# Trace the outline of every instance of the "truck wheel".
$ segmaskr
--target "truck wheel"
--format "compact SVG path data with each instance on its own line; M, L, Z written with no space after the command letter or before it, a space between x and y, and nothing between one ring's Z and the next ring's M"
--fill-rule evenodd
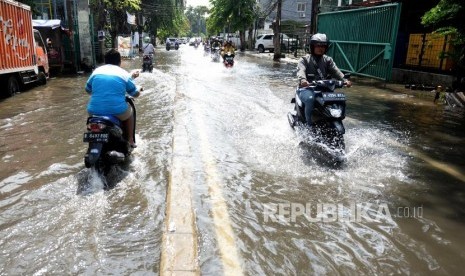
M41 70L38 74L38 84L41 85L45 85L47 83L47 79L45 73L42 71Z
M17 93L20 92L20 87L17 79L15 76L11 76L8 78L8 82L7 91L8 96L12 96Z
M264 46L263 45L259 45L258 47L258 51L259 53L263 53L265 50Z

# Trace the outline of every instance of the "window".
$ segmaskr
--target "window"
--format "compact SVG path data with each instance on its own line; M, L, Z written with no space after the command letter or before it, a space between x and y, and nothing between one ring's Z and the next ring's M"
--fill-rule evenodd
M305 12L306 8L306 4L304 3L297 3L297 12Z

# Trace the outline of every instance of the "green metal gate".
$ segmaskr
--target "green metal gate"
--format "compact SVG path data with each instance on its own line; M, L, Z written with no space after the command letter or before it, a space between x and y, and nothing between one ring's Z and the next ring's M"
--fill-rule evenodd
M390 4L374 7L343 11L323 13L318 15L318 32L328 34L331 44L327 54L333 58L340 69L358 75L370 77L387 81L391 79L395 45L397 37L400 15L401 3Z

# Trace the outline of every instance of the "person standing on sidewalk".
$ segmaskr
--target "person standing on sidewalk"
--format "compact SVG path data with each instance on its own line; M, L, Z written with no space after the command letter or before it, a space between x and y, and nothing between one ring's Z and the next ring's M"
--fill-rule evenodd
M299 83L299 88L297 92L299 97L305 105L305 115L307 123L310 127L312 122L311 118L314 105L315 93L309 86L311 80L308 79L308 75L313 75L315 80L326 79L329 77L339 80L345 81L346 86L351 87L351 81L344 79L344 75L336 65L332 58L326 55L329 44L326 34L318 33L312 36L310 42L310 53L300 59L298 66L298 70L297 75Z

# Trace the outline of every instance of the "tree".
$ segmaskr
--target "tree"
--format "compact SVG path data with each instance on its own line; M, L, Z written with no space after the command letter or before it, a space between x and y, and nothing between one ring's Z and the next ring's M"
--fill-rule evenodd
M195 7L189 6L185 12L185 14L190 24L190 36L193 36L198 35L201 33L207 33L206 28L206 23L205 16L209 13L209 9L205 6L197 6Z
M146 19L144 30L154 35L154 37L159 37L163 39L171 35L176 36L183 30L185 29L186 21L185 17L182 12L183 8L182 5L182 1L178 0L142 0L142 14Z
M209 18L207 22L207 25L209 32L214 33L220 32L222 29L226 29L230 32L239 31L240 40L242 46L245 45L245 30L249 29L249 27L253 25L256 17L255 6L257 1L251 0L211 0L212 7Z
M126 12L134 13L140 9L140 0L91 0L90 4L92 11L96 13L98 16L97 22L99 22L99 28L104 29L108 29L111 37L112 44L117 49L117 35L123 32L128 29L127 24L127 16ZM105 24L105 26L100 26L100 24Z
M35 0L16 0L19 2L27 5L30 6L33 16L37 16L42 14L37 10L37 7L34 1Z
M421 23L426 26L433 27L436 33L443 35L451 35L453 38L452 42L453 48L453 52L447 53L454 60L456 65L455 72L459 82L465 75L465 25L462 17L465 12L465 5L463 0L440 0L437 5L423 15Z

